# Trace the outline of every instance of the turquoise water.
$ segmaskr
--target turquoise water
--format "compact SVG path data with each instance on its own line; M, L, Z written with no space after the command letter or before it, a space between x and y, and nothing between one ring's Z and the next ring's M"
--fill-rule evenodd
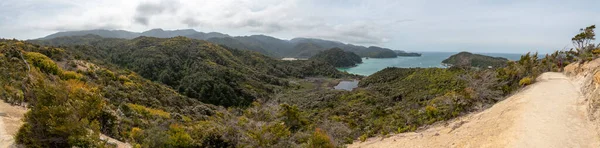
M438 67L442 68L445 67L441 65L441 62L452 55L456 54L456 52L423 52L421 57L408 57L386 58L368 58L370 59L363 58L363 63L355 67L347 68L337 68L341 71L346 71L350 73L367 76L388 67L398 67L405 68L422 67L420 68ZM477 53L480 54L497 57L502 57L506 58L510 60L518 60L521 55L519 54L492 53Z
M341 81L338 85L334 87L334 89L339 90L344 90L351 91L355 88L359 86L358 85L359 81L358 80L354 80L352 81Z

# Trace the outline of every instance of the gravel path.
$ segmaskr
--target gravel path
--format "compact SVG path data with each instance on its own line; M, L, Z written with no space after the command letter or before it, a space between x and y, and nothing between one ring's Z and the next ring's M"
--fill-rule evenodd
M423 131L399 134L386 138L371 138L364 142L355 142L348 147L413 147L417 148L442 147L504 147L529 148L533 147L548 148L600 148L600 139L592 123L586 117L585 100L577 89L569 79L561 73L545 73L538 78L538 82L526 88L520 92L484 111L458 118L445 125L436 125Z

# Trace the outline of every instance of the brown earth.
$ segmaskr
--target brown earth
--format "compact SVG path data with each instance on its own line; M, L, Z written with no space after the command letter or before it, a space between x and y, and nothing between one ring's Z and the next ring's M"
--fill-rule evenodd
M440 124L422 131L398 134L387 138L371 138L363 142L357 141L347 147L353 148L384 147L410 147L419 148L442 147L522 147L558 148L579 147L585 148L590 147L600 148L600 140L594 123L588 119L588 101L580 92L581 87L561 73L544 73L539 77L537 82L503 101L484 111L464 116L451 121L447 124Z

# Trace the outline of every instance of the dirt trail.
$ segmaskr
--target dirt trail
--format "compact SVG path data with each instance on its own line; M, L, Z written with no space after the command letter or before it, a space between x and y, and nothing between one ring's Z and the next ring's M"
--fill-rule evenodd
M567 148L574 147L579 148L600 147L600 139L591 121L587 120L585 100L571 81L561 73L545 73L538 78L538 82L488 109L482 112L472 114L456 119L445 125L436 125L424 131L399 134L386 138L371 138L364 142L356 142L347 146L356 148L377 147L413 147L417 148L442 147L514 147Z
M21 120L23 116L27 110L24 107L12 106L8 104L1 100L0 101L0 148L4 148L15 147L14 144L14 138L13 138L16 134L19 128L23 123Z

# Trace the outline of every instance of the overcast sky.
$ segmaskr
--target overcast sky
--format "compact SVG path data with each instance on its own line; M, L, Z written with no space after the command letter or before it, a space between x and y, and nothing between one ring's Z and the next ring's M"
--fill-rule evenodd
M310 37L335 40L360 45L375 45L395 49L413 51L458 51L520 53L531 51L548 52L570 46L570 38L577 33L579 28L600 23L600 0L453 0L291 0L105 0L101 1L91 0L0 0L0 38L34 39L60 31L96 29L119 29L139 32L155 28L162 28L167 30L191 28L203 32L220 32L236 36L241 35L263 34L285 39L297 37Z

